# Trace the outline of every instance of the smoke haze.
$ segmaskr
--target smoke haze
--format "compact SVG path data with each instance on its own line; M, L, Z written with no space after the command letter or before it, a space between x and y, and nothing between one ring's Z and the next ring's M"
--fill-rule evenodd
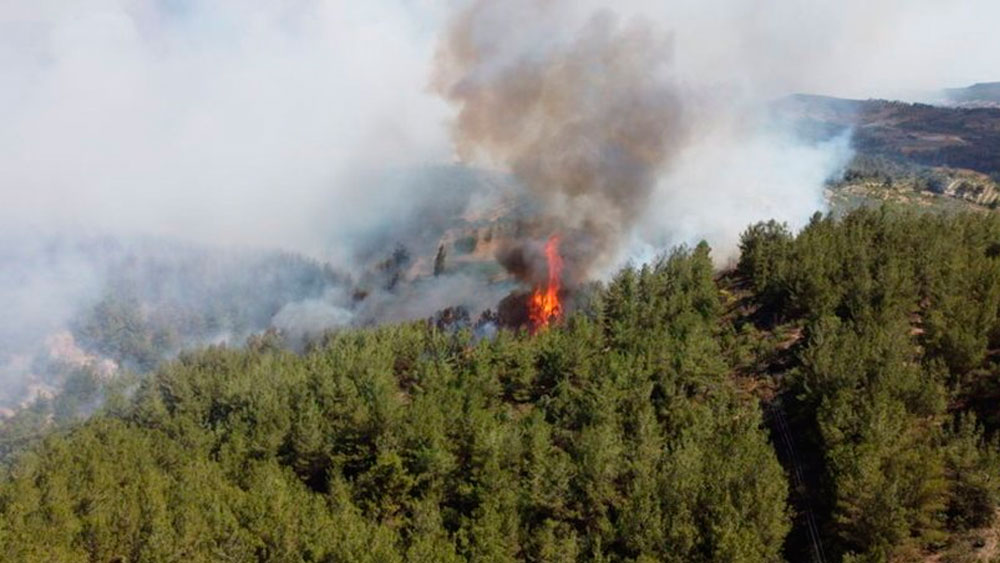
M185 310L235 293L251 313L222 315L234 322L193 332L208 341L274 326L290 333L314 333L333 326L426 316L449 304L493 306L509 287L460 271L425 280L446 222L502 192L511 197L530 196L539 207L521 230L543 242L553 228L562 231L570 277L602 277L626 260L646 260L675 244L709 240L720 262L731 256L739 233L749 222L772 217L799 226L824 205L822 185L850 157L849 138L818 145L806 142L768 118L768 102L792 92L914 98L922 92L998 78L1000 4L992 0L776 1L764 7L755 0L516 0L244 1L166 0L37 1L0 3L0 310L0 400L22 392L37 349L103 299L118 270L136 262L148 264L133 285L159 280L176 265L215 281L199 286L190 275L173 275L138 308L146 320L158 318L150 303ZM348 289L401 240L407 242L414 262L391 275L413 282L394 287L373 277L360 305ZM297 252L317 261L294 265L295 275L280 276L288 266L274 250ZM456 161L492 171L486 174L452 166ZM220 260L234 253L252 258ZM249 279L227 285L228 276Z
M551 10L559 10L559 2L516 1L500 3L480 0L456 18L439 53L435 87L459 106L453 133L460 156L473 159L479 154L503 164L543 202L550 217L541 236L564 231L568 263L582 279L593 263L605 263L619 247L623 234L635 224L654 188L657 176L683 144L686 134L681 103L670 82L667 68L670 58L670 41L642 21L621 25L613 14L602 10L586 21L576 33L559 40L555 35L566 27L550 29L553 23L566 23Z
M0 185L5 192L0 218L6 226L28 224L44 230L76 228L167 235L210 243L281 246L326 257L341 253L349 235L382 219L383 210L407 209L406 189L359 184L356 173L367 168L451 160L448 104L428 87L435 52L454 39L457 20L477 19L467 38L499 48L476 66L483 81L504 71L511 58L531 53L549 59L532 63L590 62L603 40L605 52L617 55L611 78L642 81L643 93L717 99L711 110L753 105L797 90L867 98L993 79L1000 38L993 30L1000 6L990 0L862 2L858 0L772 3L765 9L752 0L513 1L501 10L448 0L386 0L360 3L341 0L303 0L292 3L110 0L82 3L63 0L5 3L0 9ZM626 96L584 72L576 82L620 102ZM653 117L676 127L677 112ZM637 54L622 38L651 49ZM637 69L650 64L648 77Z
M0 6L0 179L7 193L0 217L4 223L35 227L163 235L214 244L283 247L319 254L339 245L358 223L375 221L374 210L392 212L399 199L389 190L353 185L358 170L447 159L447 150L439 124L445 117L442 104L421 92L431 52L414 3L292 2L154 2L110 0L95 3L43 2Z

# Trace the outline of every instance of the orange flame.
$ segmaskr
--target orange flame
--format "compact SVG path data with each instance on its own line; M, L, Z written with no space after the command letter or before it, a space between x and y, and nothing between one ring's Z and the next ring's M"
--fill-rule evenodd
M558 251L560 239L556 236L552 236L545 245L545 250L548 272L547 284L535 288L528 304L530 318L534 331L546 327L551 321L560 318L562 313L562 306L559 299L560 279L563 263Z

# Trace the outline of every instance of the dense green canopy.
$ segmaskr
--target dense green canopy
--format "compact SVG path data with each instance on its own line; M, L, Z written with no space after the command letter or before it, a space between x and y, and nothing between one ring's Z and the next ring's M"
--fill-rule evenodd
M999 426L1000 371L994 353L1000 346L1000 219L986 214L940 216L883 210L858 210L839 220L818 216L797 236L775 222L752 226L743 236L737 270L717 275L706 245L677 250L654 265L623 269L609 284L593 289L563 323L534 335L503 330L490 340L424 322L332 333L300 355L281 348L273 334L252 339L244 349L213 348L187 354L129 385L100 383L79 373L74 392L23 411L2 425L4 471L0 481L0 551L11 561L755 561L804 560L817 549L829 560L910 560L935 552L957 554L970 531L992 525L1000 482L1000 461L994 436ZM78 416L96 401L103 405L86 418Z

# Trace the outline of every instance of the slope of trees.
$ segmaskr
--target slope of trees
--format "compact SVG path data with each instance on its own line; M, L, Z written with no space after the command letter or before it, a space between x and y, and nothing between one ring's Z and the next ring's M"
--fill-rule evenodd
M1000 301L1000 222L995 215L922 215L887 208L854 212L839 222L818 216L796 237L774 222L753 226L743 237L739 272L752 280L756 301L772 322L794 324L804 335L791 351L794 363L783 382L803 431L824 459L822 489L830 543L850 560L916 559L920 551L946 545L953 534L993 523L1000 478L996 433L997 366L993 352L998 349L998 308Z
M1000 486L999 413L1000 218L988 214L930 215L886 209L854 211L839 221L818 215L797 235L776 222L753 225L743 235L738 269L716 276L707 245L677 250L651 266L624 269L563 323L533 335L502 330L490 340L424 322L331 333L299 355L284 349L274 333L252 338L244 351L220 347L184 354L128 387L95 385L79 375L81 396L103 396L103 407L83 420L66 404L60 425L33 418L30 409L3 423L3 467L0 479L0 551L13 561L753 561L804 560L793 544L804 498L810 504L827 561L899 561L976 556L968 535L994 525ZM762 408L785 410L807 476L791 491ZM46 426L40 436L24 430Z
M54 432L15 458L0 488L0 550L16 560L118 560L497 561L512 560L777 561L788 526L785 478L767 439L756 402L736 394L718 343L720 305L706 245L689 252L679 251L655 266L621 272L600 297L591 314L574 316L563 327L533 336L501 332L494 340L475 342L469 332L447 333L422 323L334 334L302 356L283 351L265 336L243 351L218 348L186 355L143 380L131 398L110 400L102 412L69 429Z

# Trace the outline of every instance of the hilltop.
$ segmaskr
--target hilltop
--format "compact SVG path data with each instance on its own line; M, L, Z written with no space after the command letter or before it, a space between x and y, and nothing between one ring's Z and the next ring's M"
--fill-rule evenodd
M539 333L499 330L491 339L425 322L338 331L318 340L301 355L284 350L271 334L253 339L245 349L218 347L186 353L128 387L77 378L73 396L104 399L96 414L51 425L39 409L24 410L1 426L0 549L13 560L606 561L976 561L995 556L1000 492L1000 421L996 411L1000 350L1000 215L921 213L859 209L840 219L817 216L797 236L773 222L754 225L743 234L738 268L716 276L707 244L674 252L651 265L622 270L563 322Z
M949 102L955 104L970 107L980 106L981 107L993 107L1000 108L1000 82L991 82L987 83L979 83L969 87L947 89L943 91L945 99Z
M826 96L799 94L780 99L773 107L776 115L796 130L804 138L818 141L849 133L856 154L842 177L833 182L831 197L836 204L855 198L914 202L921 206L950 207L960 204L995 208L1000 194L1000 107L943 106L874 99L868 100L845 99ZM993 84L967 89L983 95L993 91Z

